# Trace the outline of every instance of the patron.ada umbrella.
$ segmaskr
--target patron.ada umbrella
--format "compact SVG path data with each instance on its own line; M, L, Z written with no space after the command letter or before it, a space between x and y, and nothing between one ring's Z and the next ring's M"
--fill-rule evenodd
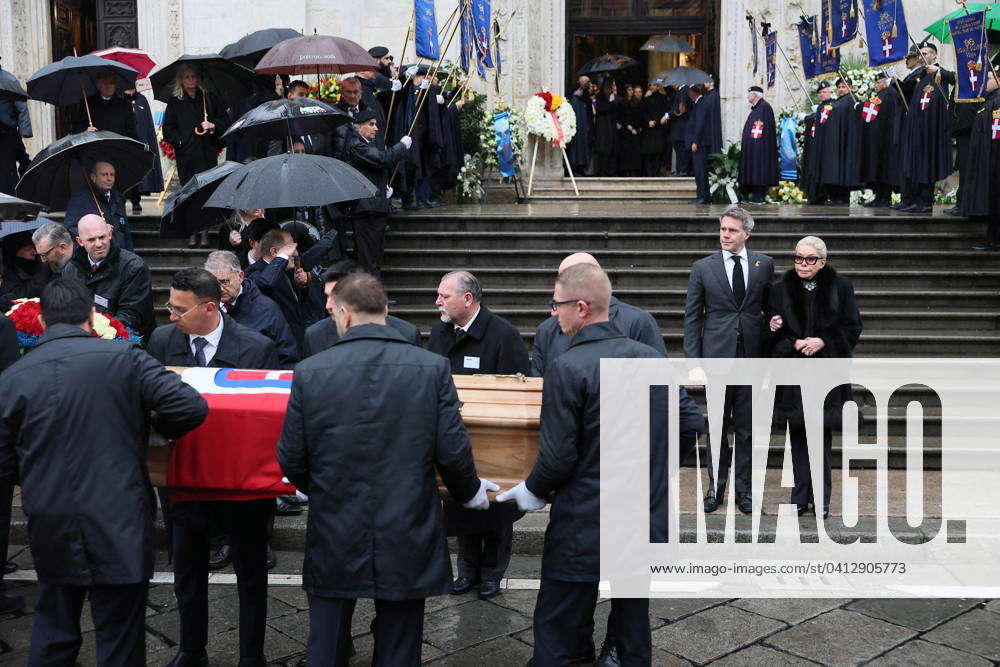
M326 35L311 35L282 41L267 52L254 69L261 74L286 74L290 75L313 74L341 74L359 71L378 71L378 65L374 58L357 43L345 38Z

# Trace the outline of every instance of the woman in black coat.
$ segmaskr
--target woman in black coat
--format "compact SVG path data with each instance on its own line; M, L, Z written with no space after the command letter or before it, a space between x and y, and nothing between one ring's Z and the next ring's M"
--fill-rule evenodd
M827 264L826 244L816 236L808 236L799 241L795 249L794 268L786 272L780 281L770 286L768 305L770 320L769 356L775 358L851 358L862 331L861 319L852 282ZM800 516L807 512L810 504L815 508L804 422L797 391L779 389L775 399L777 424L782 428L789 426L794 477L791 502L796 504ZM841 429L842 405L852 399L851 384L844 384L836 388L827 396L824 411L823 473L824 483L823 517L828 516L831 490L831 462L832 432Z
M194 175L218 164L218 151L225 146L219 139L229 125L225 107L215 95L206 91L202 86L198 72L194 67L180 67L177 72L172 95L164 113L162 126L164 139L175 148L177 175L182 186ZM194 247L200 238L202 247L208 247L208 231L190 237L188 247Z
M670 111L670 101L658 84L651 84L650 92L641 102L643 129L642 145L641 150L644 176L649 177L659 176L665 154L670 155L667 149L666 134L667 130L664 116Z
M619 146L618 134L619 124L619 106L616 101L616 84L612 78L602 80L600 92L595 101L595 139L594 150L597 176L613 176L617 174L617 166L616 162Z
M629 98L623 101L620 113L620 124L618 170L621 175L632 177L640 176L642 168L642 149L644 118L641 106L644 91L641 85L635 85Z

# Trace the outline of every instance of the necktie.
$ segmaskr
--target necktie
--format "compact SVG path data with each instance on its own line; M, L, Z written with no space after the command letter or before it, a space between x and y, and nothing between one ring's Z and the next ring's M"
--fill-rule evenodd
M742 304L746 294L746 287L744 281L744 277L741 257L737 255L733 255L734 266L732 276L732 288L735 299L738 306Z
M463 329L456 327L454 330L455 344L460 343L467 336L467 332Z
M91 268L92 273L96 273L98 271L99 267L99 265L97 264L93 264L92 263Z
M201 337L197 337L192 341L196 351L194 356L197 366L202 367L207 367L207 362L206 356L204 350L208 343L207 339Z
M357 106L351 107L350 114L352 117L354 116L358 113L359 109Z

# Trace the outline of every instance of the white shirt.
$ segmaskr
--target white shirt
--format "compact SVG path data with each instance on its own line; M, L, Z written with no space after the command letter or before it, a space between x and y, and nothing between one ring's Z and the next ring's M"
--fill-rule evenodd
M455 329L460 329L468 333L472 325L477 317L479 312L480 312L480 308L478 308L474 314L467 323L463 326L455 325Z
M207 342L204 348L204 352L206 365L210 364L214 357L221 339L224 325L224 319L220 314L218 326L211 333L201 336L193 334L189 334L189 344L191 349L192 355L196 355L197 351L194 341L197 338L204 338Z
M748 267L748 254L745 245L737 256L727 250L723 250L724 264L728 281L731 288L733 284L733 275L735 263L737 257L741 260L743 270L744 288L748 287L749 274Z

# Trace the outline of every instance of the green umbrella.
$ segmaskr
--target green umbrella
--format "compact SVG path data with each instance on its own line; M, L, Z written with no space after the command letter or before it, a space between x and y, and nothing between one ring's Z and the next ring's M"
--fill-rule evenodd
M925 28L926 32L937 38L943 43L951 43L951 36L948 22L953 19L967 14L965 8L954 11ZM990 30L1000 30L1000 2L992 3L971 3L967 5L970 13L986 10L986 28Z

